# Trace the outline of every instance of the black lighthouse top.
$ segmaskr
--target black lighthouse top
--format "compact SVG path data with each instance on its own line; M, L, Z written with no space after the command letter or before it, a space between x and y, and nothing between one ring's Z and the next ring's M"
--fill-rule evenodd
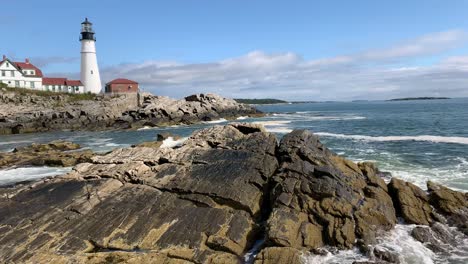
M94 36L94 32L95 33L92 28L92 23L88 21L87 17L84 22L81 23L82 27L81 32L80 42L82 40L96 40Z

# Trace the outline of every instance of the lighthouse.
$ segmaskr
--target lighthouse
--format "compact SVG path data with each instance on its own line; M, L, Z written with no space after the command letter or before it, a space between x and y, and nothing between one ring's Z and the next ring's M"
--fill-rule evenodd
M96 94L101 92L101 83L97 60L95 43L96 41L92 27L92 23L86 18L84 22L81 23L82 27L80 40L81 42L81 82L83 83L85 92L95 93Z

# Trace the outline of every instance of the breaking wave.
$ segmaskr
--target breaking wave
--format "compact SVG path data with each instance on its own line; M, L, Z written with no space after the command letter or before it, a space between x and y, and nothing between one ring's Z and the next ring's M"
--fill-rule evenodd
M27 167L23 168L15 168L3 170L0 170L0 186L12 184L18 182L35 180L51 176L61 175L67 173L71 171L71 167L64 167L66 168L60 167L61 168L55 167Z
M294 129L286 125L291 123L291 121L285 120L279 120L277 121L261 121L253 122L254 124L258 124L263 125L268 132L274 133L285 134L290 132Z
M468 243L467 239L460 239L457 247L452 249L450 256L435 253L426 247L420 242L416 240L411 236L411 232L417 225L407 225L397 224L394 229L377 238L377 243L375 247L392 253L397 255L399 263L404 264L419 264L448 263L465 263L468 259ZM369 257L363 255L356 249L351 250L344 250L333 252L329 252L324 255L315 255L309 254L303 255L303 259L306 264L351 264L357 261L370 261ZM453 230L450 232L457 232Z
M317 132L316 135L327 137L331 137L349 139L368 141L380 142L395 141L423 141L437 143L443 143L464 144L468 144L468 137L454 137L434 136L430 135L412 136L375 136L355 135L337 134L333 133L321 132Z
M223 118L221 118L221 119L209 121L205 121L202 123L210 124L214 124L227 122L227 120Z
M169 138L165 139L160 147L163 148L174 148L174 147L182 145L188 138L189 137L186 137L176 140L175 141L173 137L167 137Z

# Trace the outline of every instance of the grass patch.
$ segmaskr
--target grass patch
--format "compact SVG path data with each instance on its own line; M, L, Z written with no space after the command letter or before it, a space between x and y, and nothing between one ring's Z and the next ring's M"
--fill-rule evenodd
M60 95L64 96L67 100L69 102L81 101L86 100L93 100L97 97L96 96L95 94L87 93L81 94L83 93L76 93L78 94L60 92L44 91L35 90L24 88L15 88L5 87L7 86L3 84L1 84L0 88L5 88L9 91L14 92L20 95L34 95L53 99L55 96Z

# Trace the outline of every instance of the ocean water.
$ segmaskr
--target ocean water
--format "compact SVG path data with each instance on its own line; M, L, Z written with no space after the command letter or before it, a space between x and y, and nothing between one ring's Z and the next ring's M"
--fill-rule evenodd
M365 102L338 102L295 104L265 105L256 107L269 114L261 118L240 117L237 122L253 122L263 124L268 131L277 134L278 138L294 129L307 129L319 135L323 143L336 153L355 161L375 161L381 170L391 172L393 176L412 182L425 189L427 180L431 180L458 190L468 191L468 98L444 100L386 102L381 101ZM11 151L15 146L27 145L33 142L46 142L58 139L68 140L81 144L83 148L88 148L98 152L106 152L118 147L125 147L145 141L155 140L157 133L168 132L187 137L195 130L215 125L221 125L232 122L222 119L190 126L175 126L163 128L144 128L133 131L77 132L70 131L17 135L0 136L0 151ZM460 247L453 250L451 257L437 255L412 238L410 234L412 227L405 225L397 225L396 229L383 236L378 245L401 255L401 263L415 264L432 263L468 263L468 241L464 239L460 240ZM68 168L45 168L16 168L0 171L0 185L11 182L37 178L60 174L66 172ZM357 250L335 252L322 256L304 256L306 263L351 263L356 260L366 260ZM171 139L164 143L169 147L181 143Z

